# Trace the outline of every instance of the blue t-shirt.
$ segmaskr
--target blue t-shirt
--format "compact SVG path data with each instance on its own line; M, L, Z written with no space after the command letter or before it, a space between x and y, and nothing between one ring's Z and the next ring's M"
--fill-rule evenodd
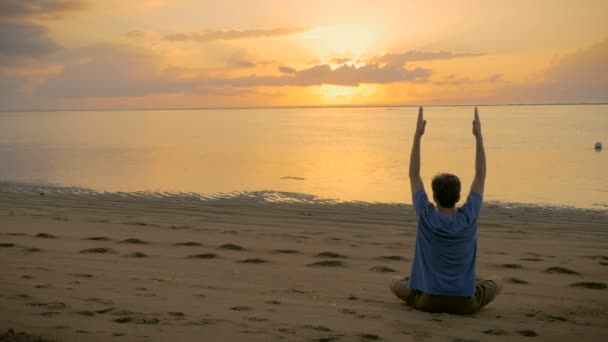
M454 213L451 217L447 217L437 211L429 201L426 192L422 190L414 194L413 203L418 219L415 253L409 280L409 287L430 294L449 296L464 296L469 297L474 296L477 240L477 222L482 204L482 197L474 191L470 193L465 204Z

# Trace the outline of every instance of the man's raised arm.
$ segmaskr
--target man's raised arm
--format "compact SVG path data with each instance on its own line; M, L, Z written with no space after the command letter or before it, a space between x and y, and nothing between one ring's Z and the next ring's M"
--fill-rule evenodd
M478 112L477 107L475 107L475 111L473 124L472 131L476 139L475 173L475 176L471 186L471 191L476 193L483 197L484 188L485 184L486 170L486 161L485 152L483 144L483 139L481 129L481 125Z
M423 108L420 106L418 116L410 160L410 165L409 174L412 192L412 196L417 192L424 189L424 185L422 179L420 175L420 145L422 136L425 132L426 120L423 119Z

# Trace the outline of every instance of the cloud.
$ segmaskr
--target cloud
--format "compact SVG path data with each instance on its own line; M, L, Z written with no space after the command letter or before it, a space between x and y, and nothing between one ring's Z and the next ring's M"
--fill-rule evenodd
M274 29L262 29L240 30L211 30L200 32L175 33L164 36L164 40L175 41L192 41L204 43L207 42L225 40L223 41L234 40L252 39L263 38L269 38L292 35L306 31L301 28L276 28Z
M422 68L408 69L391 65L381 66L377 64L370 64L360 67L343 65L333 70L329 65L323 64L296 72L292 75L274 76L250 76L246 77L212 80L218 85L226 85L238 87L273 86L315 86L325 84L348 86L357 86L362 83L371 84L387 84L401 82L425 82L429 77L432 71Z
M63 72L49 78L46 83L36 90L39 95L52 98L120 97L141 96L166 93L187 92L195 89L198 83L191 79L181 78L179 72L173 69L160 69L160 57L147 51L126 46L112 45L98 45L98 46L69 50L64 50L56 59L64 61Z
M125 36L129 38L141 38L145 37L148 33L148 32L140 30L132 30L125 33Z
M60 45L49 36L47 28L31 21L39 19L58 19L68 12L82 9L85 3L80 0L0 0L0 66L12 65L22 63L19 57L28 57L39 58L60 49Z
M374 63L392 65L403 65L408 62L438 60L444 60L458 58L481 56L485 54L475 53L455 53L448 51L430 52L412 50L400 53L388 53L378 56L372 57L367 63Z
M296 69L286 66L279 66L278 68L279 72L283 73L284 74L295 74L297 72Z
M60 47L58 43L48 36L47 28L36 24L7 21L0 21L0 56L6 56L11 57L20 56L39 57L50 53L56 50Z
M329 60L330 63L335 64L339 64L339 65L347 63L357 61L349 57L334 57Z
M59 19L67 12L69 12L83 9L85 6L84 0L2 0L0 3L0 18L15 18L28 19L32 18L41 19Z
M499 95L507 101L522 103L535 101L540 102L603 102L608 101L608 36L601 41L566 55L560 58L546 70L540 79L531 81L525 84L515 84L510 87L500 89Z
M450 85L455 86L464 85L481 84L485 83L487 84L510 83L503 79L504 74L500 73L495 73L486 78L480 79L472 79L468 77L463 77L459 78L452 74L451 74L445 79L433 81L432 84L437 85Z
M248 53L248 51L243 49L236 52L229 56L227 60L228 65L235 68L251 68L256 67L256 63L254 62L255 58Z

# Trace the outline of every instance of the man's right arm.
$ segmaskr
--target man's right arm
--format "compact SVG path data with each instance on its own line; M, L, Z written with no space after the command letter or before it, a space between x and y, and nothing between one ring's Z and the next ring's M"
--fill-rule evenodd
M472 183L470 191L478 194L483 197L485 183L486 171L486 160L482 134L481 129L481 125L478 113L477 107L475 107L475 114L472 131L475 137L476 141L475 171L475 175Z

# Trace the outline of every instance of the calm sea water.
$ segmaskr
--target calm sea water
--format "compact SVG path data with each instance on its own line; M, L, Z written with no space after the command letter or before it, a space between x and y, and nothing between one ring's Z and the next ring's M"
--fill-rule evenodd
M309 108L287 109L112 111L85 111L0 113L0 180L80 186L102 191L139 191L144 190L211 194L236 191L273 190L312 194L325 198L374 202L411 202L408 175L409 156L417 107L394 108ZM592 148L598 140L608 145L608 105L565 105L561 106L492 106L480 107L488 164L486 199L496 201L561 205L604 209L608 208L608 146L601 153ZM422 172L426 187L430 190L430 179L439 172L451 172L459 175L466 192L473 176L475 139L471 133L472 107L427 107L424 113L428 122L422 145Z

